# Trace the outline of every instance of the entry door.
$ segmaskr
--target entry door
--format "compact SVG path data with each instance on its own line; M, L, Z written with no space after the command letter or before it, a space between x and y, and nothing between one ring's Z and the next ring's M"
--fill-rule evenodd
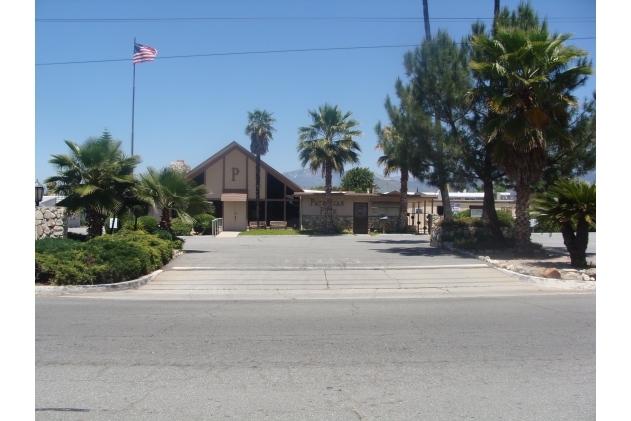
M224 231L244 231L246 228L246 218L247 202L223 202L223 217L224 221L223 226Z
M368 203L354 203L353 220L353 234L368 234Z

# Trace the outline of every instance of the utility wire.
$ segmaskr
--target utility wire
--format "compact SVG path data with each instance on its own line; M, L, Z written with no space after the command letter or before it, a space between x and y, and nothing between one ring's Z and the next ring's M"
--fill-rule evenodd
M338 18L328 17L292 17L284 18L280 17L276 18L272 17L237 17L187 18L182 18L77 18L73 19L67 18L57 18L35 19L35 22L42 23L145 23L196 22L233 21L326 21L357 22L424 22L424 17L342 17ZM430 18L430 21L441 22L476 21L476 20L493 21L493 17L484 18L476 17L448 17ZM561 17L557 18L546 18L547 21L582 22L596 22L596 17Z
M355 47L339 47L321 48L299 49L277 50L239 52L217 53L185 55L169 56L159 56L154 59L156 60L183 58L205 57L220 56L244 55L301 52L328 51L372 49L395 48L403 48L418 47L418 44L405 44L403 45L367 46ZM131 61L133 58L126 58L124 59L112 59L96 60L78 61L60 62L38 63L34 64L37 66L64 65L71 64L84 64L93 63L116 62ZM582 38L571 38L571 40L581 40L594 39L597 37L586 37Z

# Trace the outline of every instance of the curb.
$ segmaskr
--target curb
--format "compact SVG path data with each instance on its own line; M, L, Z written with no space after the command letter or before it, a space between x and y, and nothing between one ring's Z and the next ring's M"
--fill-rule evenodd
M505 274L521 281L535 286L539 286L549 288L596 291L596 281L563 280L549 278L545 278L522 274L498 267L498 266L487 259L486 257L477 255L473 253L465 251L450 249L453 252L459 253L467 256L474 257L485 262L496 269ZM560 253L554 253L558 255L563 255Z
M100 292L119 291L137 288L146 284L152 280L164 270L160 269L142 277L134 280L118 283L95 285L89 285L81 286L77 285L63 286L35 286L35 295L50 295L57 296L74 294Z
M563 289L584 290L596 290L596 281L561 280L549 278L544 278L526 275L525 275L500 268L494 265L493 266L498 270L507 275L529 284L543 287Z

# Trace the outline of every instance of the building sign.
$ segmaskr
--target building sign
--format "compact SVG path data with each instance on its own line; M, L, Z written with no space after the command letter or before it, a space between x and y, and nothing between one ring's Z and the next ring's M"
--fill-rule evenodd
M452 212L460 212L461 208L460 210L460 204L458 203L453 203L455 204L451 204Z
M310 200L310 206L312 207L319 208L320 213L322 216L325 212L325 201L323 200L319 200L312 198ZM337 210L339 210L335 208L343 208L344 206L344 201L336 200L332 200L332 214L335 215L337 214Z

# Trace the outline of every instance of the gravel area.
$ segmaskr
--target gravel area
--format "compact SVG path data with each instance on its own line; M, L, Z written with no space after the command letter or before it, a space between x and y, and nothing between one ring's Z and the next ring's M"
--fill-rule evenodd
M469 253L500 268L527 275L541 277L546 277L543 272L547 269L557 269L561 275L561 279L576 280L585 280L583 274L587 275L594 280L596 279L596 261L588 261L588 268L579 270L572 268L569 256L550 252L545 250L538 253L531 258L526 258L516 257L513 253L491 250L485 250L474 253Z

